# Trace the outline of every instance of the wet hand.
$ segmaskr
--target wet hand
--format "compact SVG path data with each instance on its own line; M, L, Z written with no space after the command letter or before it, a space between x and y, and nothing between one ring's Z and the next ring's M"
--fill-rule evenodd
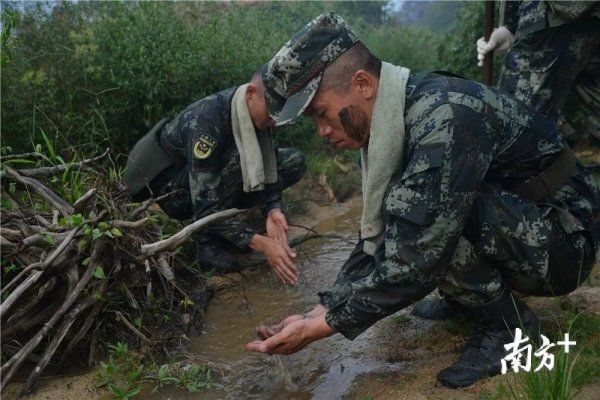
M300 314L296 314L289 316L282 320L279 324L273 325L269 327L263 325L256 328L256 332L259 338L265 340L278 333L284 328L293 322L295 322L306 318L306 315Z
M283 283L287 283L294 285L298 279L298 270L293 260L296 256L296 253L287 244L273 239L267 238L267 244L264 249L263 255L264 254L269 264L275 273L281 280Z
M324 315L316 318L303 318L290 323L279 332L265 340L260 340L251 342L246 345L247 350L270 354L292 354L300 350L315 341L331 335L336 332L327 324Z
M263 325L256 328L256 332L259 338L265 340L274 335L278 333L284 328L293 322L303 319L310 318L317 318L325 315L328 310L327 308L320 304L319 304L307 313L303 314L295 314L287 317L282 320L279 324L273 325L269 327Z
M282 243L288 244L287 234L287 230L289 229L285 215L282 213L280 209L274 209L269 212L267 217L266 224L267 237L283 242Z

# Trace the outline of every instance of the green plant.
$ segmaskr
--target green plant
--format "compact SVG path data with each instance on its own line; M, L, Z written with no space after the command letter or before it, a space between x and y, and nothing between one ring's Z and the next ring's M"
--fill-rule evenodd
M554 343L564 339L563 335L568 332L570 337L576 339L578 351L566 353L562 347L556 346L553 351L554 365L552 369L543 368L536 372L534 364L531 372L520 372L509 378L507 385L507 391L514 400L568 400L574 398L577 388L597 380L600 374L597 367L600 362L600 317L577 312L573 309L566 309L566 324L561 324Z
M108 387L111 392L120 400L127 400L134 397L135 396L141 392L141 387L137 387L128 389L124 389L120 387L113 384L108 384Z
M131 351L126 343L122 342L108 345L109 354L108 359L100 363L100 367L96 377L97 387L106 387L112 395L119 399L127 399L132 398L141 393L145 384L153 384L152 392L156 392L160 388L171 385L192 392L208 389L218 386L214 381L211 369L205 366L189 365L182 367L175 365L164 364L159 367L153 363L145 364L143 356Z

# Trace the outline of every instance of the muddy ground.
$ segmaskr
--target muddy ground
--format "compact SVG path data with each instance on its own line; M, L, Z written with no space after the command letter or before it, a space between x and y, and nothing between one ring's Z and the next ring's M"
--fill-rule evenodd
M401 362L407 366L399 372L383 372L361 374L356 380L344 398L349 399L363 400L380 399L444 399L496 399L507 398L499 388L502 384L505 388L511 385L509 375L488 379L462 390L453 390L442 387L435 379L436 373L452 363L458 356L468 336L469 328L468 324L464 325L425 321L409 315L411 309L407 309L381 322L385 326L378 335L378 358L388 362ZM106 392L95 388L95 371L91 370L81 375L42 379L38 391L26 399L35 400L72 400L109 398ZM355 193L347 202L333 206L323 206L327 198L318 192L318 187L311 191L318 196L310 201L295 205L294 216L290 218L290 222L310 227L310 222L318 220L333 213L345 213L351 207L361 201ZM583 287L566 297L566 301L577 305L579 311L600 316L600 266L596 266L593 275ZM556 300L529 297L526 301L542 316L545 323L551 325L561 311ZM580 389L575 396L576 399L597 399L600 392L600 382L595 382ZM2 396L3 400L16 398L20 384L12 384ZM308 187L296 189L305 193ZM600 341L600 331L595 339Z

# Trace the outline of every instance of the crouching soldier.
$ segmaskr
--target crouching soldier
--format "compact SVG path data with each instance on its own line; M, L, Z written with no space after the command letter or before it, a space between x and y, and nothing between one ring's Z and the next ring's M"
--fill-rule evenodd
M289 247L287 239L287 221L281 209L281 191L300 180L306 168L304 154L297 149L276 149L271 131L275 124L267 112L264 95L265 89L259 71L246 84L225 90L194 102L173 119L163 119L137 143L129 155L125 171L125 181L134 200L138 201L175 192L157 203L169 216L180 220L197 219L228 208L246 208L260 206L266 219L266 235L259 234L238 220L232 219L215 222L194 236L199 245L198 260L201 266L221 272L239 271L242 267L222 245L229 242L242 250L251 248L263 254L274 271L283 282L294 284L299 276L294 260L295 252Z
M266 77L279 82L269 108L279 123L286 123L304 113L313 119L318 134L338 149L361 149L363 176L363 210L359 243L340 271L334 286L320 293L320 303L309 314L290 316L274 327L258 327L259 339L246 347L258 352L292 354L318 339L338 333L352 340L377 321L419 301L438 286L478 322L459 360L438 374L438 381L449 387L462 387L501 372L501 360L517 326L534 339L539 333L539 318L513 291L542 296L558 296L572 291L588 277L600 248L600 194L592 178L574 156L553 123L509 95L475 82L445 73L411 73L408 69L380 61L364 46L341 18L332 13L321 15L300 30L271 60Z

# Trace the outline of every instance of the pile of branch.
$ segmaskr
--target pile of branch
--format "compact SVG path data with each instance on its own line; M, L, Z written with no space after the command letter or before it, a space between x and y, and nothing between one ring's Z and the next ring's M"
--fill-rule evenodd
M100 156L75 163L44 166L45 160L36 153L2 157L2 202L0 242L2 253L2 273L0 314L2 351L1 391L19 372L29 374L22 393L31 393L48 364L60 365L70 353L87 356L89 363L94 363L100 347L120 339L155 344L158 326L169 332L175 325L182 326L180 307L194 304L176 279L173 269L175 250L198 229L219 219L231 217L241 210L227 210L199 220L166 239L149 209L156 198L140 204L130 203L122 184L102 166L112 163L108 151ZM70 189L65 174L85 174L88 191L70 204L65 198ZM10 161L17 159L37 160L37 168L17 169Z

